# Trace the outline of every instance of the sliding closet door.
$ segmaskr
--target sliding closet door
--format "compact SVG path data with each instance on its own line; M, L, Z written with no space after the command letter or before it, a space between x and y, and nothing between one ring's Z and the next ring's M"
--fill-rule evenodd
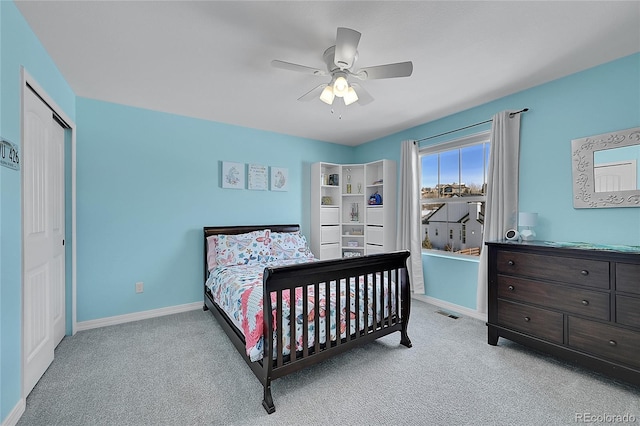
M23 194L23 334L24 396L28 395L53 360L55 347L64 334L65 265L64 242L64 131L54 119L52 112L46 104L28 88L24 90L24 131L22 163ZM54 336L54 323L57 331Z

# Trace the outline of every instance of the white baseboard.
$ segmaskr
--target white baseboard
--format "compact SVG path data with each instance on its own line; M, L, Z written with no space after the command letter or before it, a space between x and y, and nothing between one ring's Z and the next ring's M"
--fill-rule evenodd
M115 316L79 322L78 321L76 331L80 331L125 323L135 321L157 317L194 310L202 309L205 303L201 301L192 303L144 311L134 313Z
M15 426L18 422L21 417L24 413L26 408L26 402L24 398L21 398L13 409L4 420L2 423L2 426Z
M428 296L419 294L412 294L412 298L418 300L440 307L449 311L451 311L486 322L487 320L487 315L472 309Z

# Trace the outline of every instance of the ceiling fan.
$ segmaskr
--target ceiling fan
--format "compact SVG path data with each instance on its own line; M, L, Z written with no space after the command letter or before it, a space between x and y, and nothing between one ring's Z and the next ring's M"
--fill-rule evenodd
M361 33L352 29L342 27L338 27L335 45L326 49L322 57L328 69L324 70L274 59L271 63L273 67L320 76L331 76L330 82L321 84L298 98L299 101L306 101L317 98L330 105L333 104L335 97L341 97L347 106L357 101L360 105L365 105L375 100L359 83L349 82L349 78L361 80L393 78L411 76L413 69L413 65L411 61L374 66L357 69L355 65L358 58L358 53L357 49Z

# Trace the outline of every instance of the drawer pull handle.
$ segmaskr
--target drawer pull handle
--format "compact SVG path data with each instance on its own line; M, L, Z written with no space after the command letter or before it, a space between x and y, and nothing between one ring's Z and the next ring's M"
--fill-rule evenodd
M588 306L589 305L589 301L587 300L582 300L582 304L585 306Z
M584 277L585 276L589 275L589 271L587 270L582 270L581 273Z
M618 343L614 340L610 340L609 343L610 346L616 346L617 344Z
M525 315L524 320L525 322L529 322L531 320L530 317L526 316Z
M508 260L508 265L513 266L515 265L515 262L512 260Z
M508 290L513 291L514 291L515 287L513 285L509 285L508 288Z

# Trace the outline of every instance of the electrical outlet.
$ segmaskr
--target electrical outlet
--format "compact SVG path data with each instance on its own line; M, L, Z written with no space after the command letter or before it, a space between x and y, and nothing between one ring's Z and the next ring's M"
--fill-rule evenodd
M143 293L144 289L144 283L142 282L136 282L135 287L136 294L137 293Z

